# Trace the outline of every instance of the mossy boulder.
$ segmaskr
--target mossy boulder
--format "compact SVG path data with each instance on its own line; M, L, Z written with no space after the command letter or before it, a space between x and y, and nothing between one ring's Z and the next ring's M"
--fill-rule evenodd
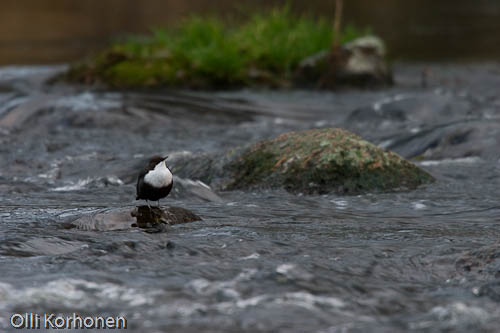
M225 169L231 174L231 180L225 188L229 190L262 187L274 188L283 187L291 192L314 193L327 193L331 192L353 194L377 191L391 191L413 189L420 185L433 182L434 178L430 174L392 152L387 152L346 130L328 128L286 133L274 139L261 141L252 146L226 165Z
M102 84L117 89L163 87L217 89L239 88L243 86L276 87L285 88L293 85L295 73L301 61L322 50L329 50L334 38L330 20L326 19L294 14L287 5L260 13L250 14L247 19L237 24L227 24L224 20L202 16L191 16L181 21L178 25L165 28L154 28L149 35L133 36L116 41L99 53L85 60L72 65L67 72L51 80L55 83L59 80L88 84ZM363 31L349 25L338 38L344 44L368 33L367 29ZM303 83L313 87L317 81Z

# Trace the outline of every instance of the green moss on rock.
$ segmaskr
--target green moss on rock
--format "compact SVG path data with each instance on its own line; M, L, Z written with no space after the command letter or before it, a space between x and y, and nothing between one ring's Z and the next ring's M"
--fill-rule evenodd
M430 174L392 152L387 152L351 133L342 129L317 129L300 132L292 132L281 135L275 139L262 141L254 145L225 167L233 174L233 180L228 184L227 189L240 189L256 187L284 187L291 192L320 193L336 192L353 194L376 191L390 191L416 188L420 185L433 182L434 178Z

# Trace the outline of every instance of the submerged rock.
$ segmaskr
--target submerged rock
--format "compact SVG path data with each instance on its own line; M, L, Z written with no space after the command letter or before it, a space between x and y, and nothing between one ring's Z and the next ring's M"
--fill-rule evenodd
M178 177L174 177L174 182L176 185L176 190L178 190L180 186L186 194L189 193L189 195L199 198L205 201L214 202L223 202L223 199L216 193L206 184L200 180L194 181L190 179L185 179Z
M241 189L257 187L283 187L292 192L317 193L326 193L331 192L352 194L376 191L390 191L415 188L420 185L432 182L434 179L430 174L392 152L387 152L351 133L341 129L316 129L306 131L285 133L274 139L261 141L251 147L225 166L226 170L232 175L225 189Z
M130 210L130 207L102 211L92 214L83 216L70 223L70 227L83 230L96 231L125 230L138 227L151 232L163 231L165 225L173 225L203 220L199 216L188 210L180 207L171 207L164 209L157 207L139 206L134 209Z
M487 297L496 302L500 302L500 243L495 243L475 250L467 251L460 256L456 262L455 265L457 272L463 277L470 281L474 281L476 285L472 290L473 294L479 297Z
M461 275L471 280L492 280L500 278L500 243L496 243L463 253L457 260L455 264L457 272ZM499 300L500 298L500 292L499 294Z

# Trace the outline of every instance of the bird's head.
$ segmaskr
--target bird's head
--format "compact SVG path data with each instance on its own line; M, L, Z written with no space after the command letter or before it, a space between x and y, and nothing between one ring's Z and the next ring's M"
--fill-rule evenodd
M156 155L151 158L148 164L149 168L150 169L154 169L154 167L163 162L165 162L168 157L168 156L163 157L163 156Z

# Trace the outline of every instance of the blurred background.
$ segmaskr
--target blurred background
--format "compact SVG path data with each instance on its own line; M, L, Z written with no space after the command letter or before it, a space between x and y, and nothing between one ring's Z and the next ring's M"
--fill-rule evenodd
M112 39L128 34L146 33L151 26L171 26L190 13L205 13L233 19L237 18L249 10L260 10L289 3L293 11L333 17L334 0L304 0L280 1L258 0L216 0L212 1L196 0L84 0L77 1L59 0L1 0L0 5L0 65L58 63L76 60L103 47ZM500 58L500 1L496 0L403 0L379 0L375 1L357 0L346 0L344 6L344 22L353 24L359 27L368 27L387 42L391 59L399 60L466 61L495 60Z

